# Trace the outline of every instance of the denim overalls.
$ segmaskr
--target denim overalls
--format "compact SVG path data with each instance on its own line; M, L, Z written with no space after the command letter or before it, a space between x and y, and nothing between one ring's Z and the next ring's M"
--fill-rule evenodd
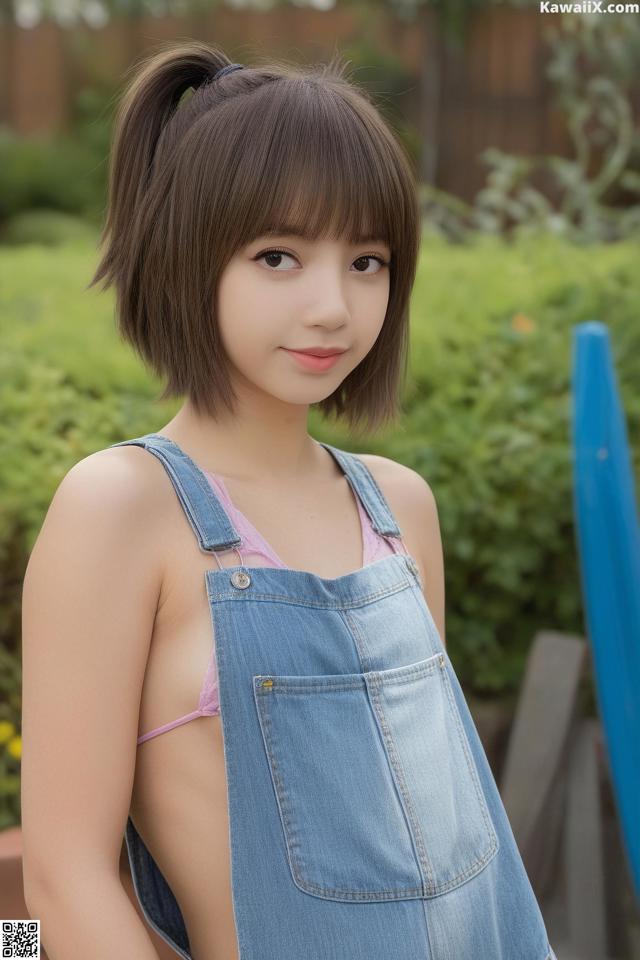
M424 598L415 560L395 553L338 578L328 579L302 570L236 566L206 570L205 582L214 632L229 809L233 906L240 960L556 960L486 756L456 676ZM142 446L159 459L168 473L202 552L229 550L242 542L202 471L173 441L154 433L120 443ZM129 817L125 837L135 891L149 925L185 960L191 960L186 929L177 901ZM401 534L382 492L364 463L355 455L323 443L336 460L379 533L392 538Z

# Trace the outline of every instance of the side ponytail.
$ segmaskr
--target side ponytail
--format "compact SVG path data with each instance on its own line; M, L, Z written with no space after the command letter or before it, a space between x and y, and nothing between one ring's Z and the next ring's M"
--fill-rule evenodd
M116 113L110 159L108 208L99 246L109 245L87 290L104 278L106 287L115 282L118 268L132 261L130 242L133 238L132 225L139 211L148 186L157 147L185 92L190 88L198 89L210 81L221 68L230 63L227 57L212 46L196 41L190 41L152 55L135 65L135 76L126 89Z

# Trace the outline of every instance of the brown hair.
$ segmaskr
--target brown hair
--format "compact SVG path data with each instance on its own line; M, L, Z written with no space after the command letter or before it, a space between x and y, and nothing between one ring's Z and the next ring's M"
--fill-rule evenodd
M391 250L389 303L382 330L370 352L331 395L316 404L324 415L344 416L352 430L373 430L399 417L400 393L407 372L409 299L415 276L420 238L420 214L410 158L366 93L352 86L339 62L299 69L281 60L233 71L211 83L214 74L230 61L217 47L194 40L164 47L142 62L123 95L116 115L110 161L108 209L100 243L105 249L89 288L104 278L103 288L115 284L119 333L166 383L160 399L187 394L197 410L214 416L220 403L233 410L235 397L215 316L216 292L220 275L235 252L264 233L300 231L306 238L341 237L354 244L371 238L388 242Z

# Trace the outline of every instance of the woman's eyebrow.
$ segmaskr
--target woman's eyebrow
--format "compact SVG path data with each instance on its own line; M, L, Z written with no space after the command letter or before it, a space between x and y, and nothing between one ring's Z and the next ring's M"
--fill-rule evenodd
M311 242L311 239L304 230L293 225L282 225L279 227L267 227L261 236L285 236L296 237ZM374 243L389 244L383 237L374 235L362 235L354 242L353 246L364 243Z

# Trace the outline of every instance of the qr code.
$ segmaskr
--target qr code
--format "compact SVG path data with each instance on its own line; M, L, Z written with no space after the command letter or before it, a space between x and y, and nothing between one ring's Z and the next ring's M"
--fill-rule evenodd
M35 958L39 960L40 956L40 920L2 920L2 931L0 936L1 958Z

